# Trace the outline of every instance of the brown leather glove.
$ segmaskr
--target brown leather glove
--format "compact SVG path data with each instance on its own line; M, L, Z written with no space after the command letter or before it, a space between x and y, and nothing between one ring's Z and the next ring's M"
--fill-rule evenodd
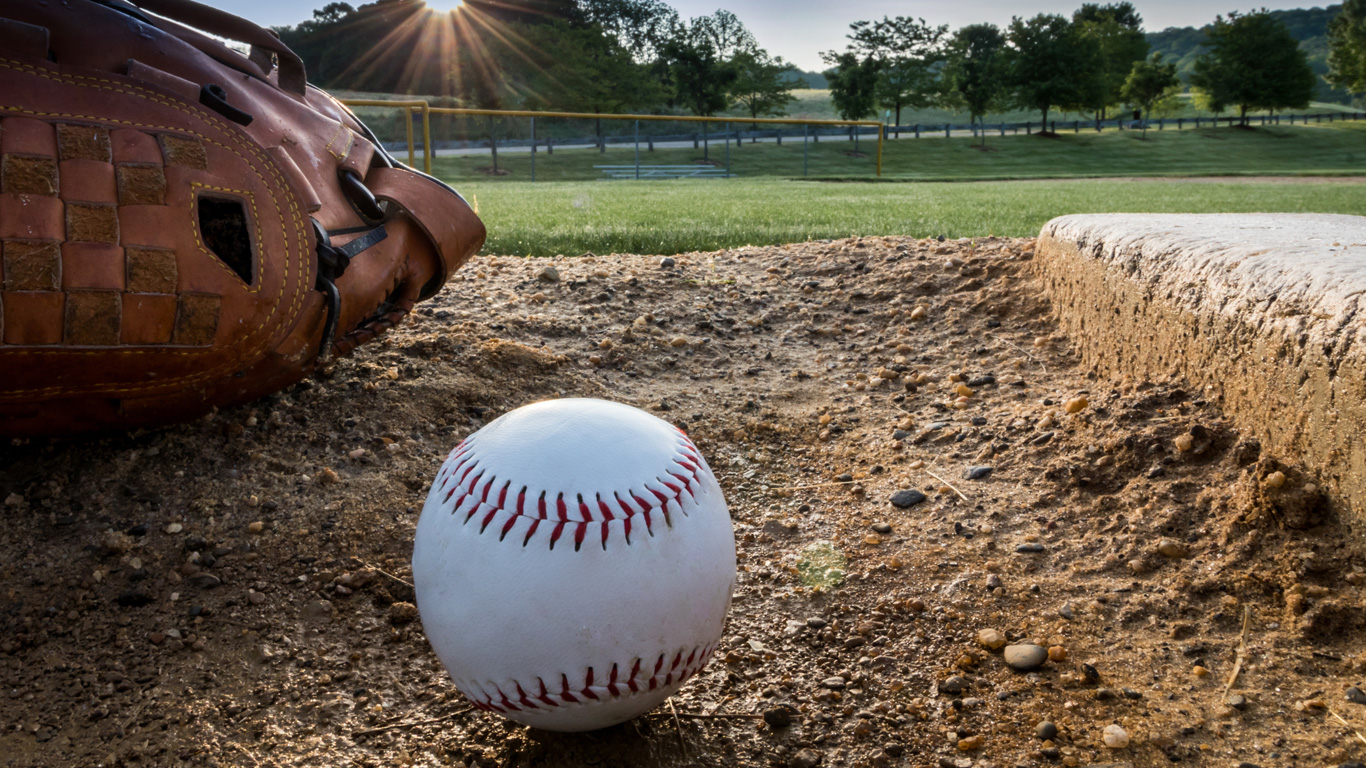
M344 354L400 321L416 301L430 296L483 244L485 229L463 198L441 182L396 163L343 105L306 83L302 63L276 37L246 20L185 0L142 0L136 6L117 0L6 0L0 4L0 435L52 435L166 424L262 396L299 380L330 354ZM250 54L239 53L197 30L247 43Z

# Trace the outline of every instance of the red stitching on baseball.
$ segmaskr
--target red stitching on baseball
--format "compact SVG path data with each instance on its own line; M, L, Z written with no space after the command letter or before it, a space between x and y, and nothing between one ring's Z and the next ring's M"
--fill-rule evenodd
M648 678L641 679L643 659L637 658L631 663L629 675L623 680L621 675L622 663L613 662L605 684L596 684L594 667L585 668L582 686L572 684L566 673L562 673L558 692L552 692L541 677L536 678L534 684L511 680L512 692L505 692L494 682L457 681L457 685L476 709L504 714L515 711L549 711L565 705L586 705L590 702L624 698L657 690L661 686L682 683L702 670L715 650L715 644L690 648L685 659L683 649L677 652L667 667L668 654L660 653ZM528 687L536 693L528 693Z
M700 469L702 461L693 445L685 437L672 461L681 470L671 467L640 489L613 491L610 499L604 499L599 491L590 502L578 493L572 501L566 501L563 492L557 492L553 500L553 510L543 490L536 500L534 513L527 505L527 486L522 486L511 500L512 480L505 480L498 486L499 478L488 474L469 440L464 440L453 449L438 476L438 487L446 491L441 503L449 504L452 515L464 514L463 524L468 524L480 513L480 534L484 533L500 512L508 513L508 519L498 527L499 541L505 539L522 517L531 521L521 544L527 546L542 520L555 521L549 542L551 550L565 533L566 526L571 525L575 551L579 551L589 535L588 523L601 523L601 546L606 550L610 533L610 523L620 520L626 545L630 544L634 517L643 519L648 535L654 536L652 513L661 513L668 528L674 527L671 512L678 511L687 516L683 496L685 492L694 504L703 482ZM582 519L571 519L571 509Z

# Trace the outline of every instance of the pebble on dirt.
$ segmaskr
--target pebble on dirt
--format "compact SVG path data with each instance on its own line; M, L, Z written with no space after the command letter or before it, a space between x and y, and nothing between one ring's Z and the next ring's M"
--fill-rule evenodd
M915 489L904 489L894 492L890 499L892 505L901 508L908 508L924 502L927 498L925 494Z
M1049 652L1044 647L1032 644L1017 644L1004 647L1003 657L1006 664L1012 668L1021 671L1028 671L1040 667L1049 657Z
M1112 724L1104 727L1102 738L1106 747L1113 749L1122 749L1128 747L1130 743L1130 736L1124 728L1117 724Z

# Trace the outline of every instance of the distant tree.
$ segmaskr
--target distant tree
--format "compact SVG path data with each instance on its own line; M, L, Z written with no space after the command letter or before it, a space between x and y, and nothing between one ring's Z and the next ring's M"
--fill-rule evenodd
M351 14L355 13L355 8L348 4L343 2L331 2L322 8L313 11L314 20L323 24L329 24L338 22Z
M1153 106L1173 89L1179 86L1180 82L1177 76L1175 63L1164 63L1162 55L1155 52L1148 60L1135 62L1121 90L1121 95L1124 100L1141 108L1145 118L1150 116ZM1146 139L1146 119L1143 124L1143 134Z
M1073 14L1073 22L1084 36L1094 40L1099 50L1100 66L1094 71L1095 78L1087 83L1080 106L1094 112L1098 121L1106 119L1107 110L1121 101L1121 90L1135 62L1142 61L1148 56L1149 45L1142 29L1142 19L1132 4L1127 1L1103 5L1088 2Z
M525 29L526 53L524 58L509 58L507 67L517 99L524 108L582 112L605 113L636 112L654 108L664 100L663 87L651 74L648 65L637 62L629 51L616 38L597 25L572 26L562 20L553 23L536 25ZM601 145L603 133L601 119L595 122L595 132Z
M1344 0L1340 12L1329 24L1328 33L1329 51L1328 56L1329 72L1325 79L1331 84L1358 95L1366 93L1366 0Z
M1010 68L1007 82L1017 102L1021 105L1041 112L1042 130L1047 130L1048 112L1055 106L1078 104L1084 101L1095 73L1099 68L1100 53L1096 41L1082 34L1076 25L1060 15L1040 14L1028 20L1013 18L1007 34Z
M991 24L976 24L963 27L956 31L948 43L946 63L943 74L943 91L949 100L962 104L970 114L970 122L981 122L986 113L1000 107L1006 94L1005 88L1007 71L1005 51L1006 40L999 28ZM987 135L984 129L980 135L984 147Z
M667 63L677 101L698 116L710 116L727 107L729 103L728 92L738 76L734 67L718 55L716 48L705 39L689 40L680 36L666 42L661 51L661 59Z
M936 101L937 69L944 57L942 42L948 26L931 27L922 19L888 16L877 22L859 21L851 24L850 49L856 56L877 62L878 74L875 96L877 104L895 111L895 124L900 125L903 107L926 107Z
M719 10L710 16L693 18L688 25L687 34L694 44L704 44L710 46L719 60L729 61L739 54L747 52L752 53L760 50L756 39L735 14L726 10Z
M599 26L632 54L636 61L643 63L652 61L657 57L662 46L680 25L678 12L660 0L580 0L580 11L588 23Z
M796 99L790 91L801 86L801 82L791 76L791 66L780 58L771 58L763 51L738 53L732 60L737 76L731 86L730 93L734 103L746 109L752 117L785 115L787 105Z
M543 23L550 23L557 20L581 24L584 20L583 14L576 0L462 0L464 7L463 12L475 12L484 18L487 23L533 25Z
M1238 106L1241 123L1247 125L1247 112L1256 109L1274 110L1306 107L1314 94L1315 77L1303 52L1284 24L1263 10L1248 14L1230 13L1227 19L1218 16L1208 32L1208 51L1196 60L1191 83L1218 112L1228 105Z
M517 66L507 68L519 101L526 108L600 113L627 112L651 108L662 101L661 89L649 75L647 66L636 62L631 53L604 29L596 25L576 27L561 21L525 29L526 58L514 61Z
M879 63L871 57L860 58L853 51L840 52L822 52L822 58L833 67L824 73L829 83L832 103L842 120L860 120L875 110Z

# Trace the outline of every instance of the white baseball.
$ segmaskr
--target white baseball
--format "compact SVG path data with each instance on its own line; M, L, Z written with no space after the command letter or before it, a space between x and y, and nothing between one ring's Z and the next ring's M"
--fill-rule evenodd
M505 414L467 438L451 452L436 477L417 526L412 573L419 611L429 641L458 688L476 706L533 727L564 731L592 730L623 722L655 707L705 666L721 635L736 573L734 535L728 509L716 479L692 441L671 424L630 406L596 399L561 399L532 404Z

